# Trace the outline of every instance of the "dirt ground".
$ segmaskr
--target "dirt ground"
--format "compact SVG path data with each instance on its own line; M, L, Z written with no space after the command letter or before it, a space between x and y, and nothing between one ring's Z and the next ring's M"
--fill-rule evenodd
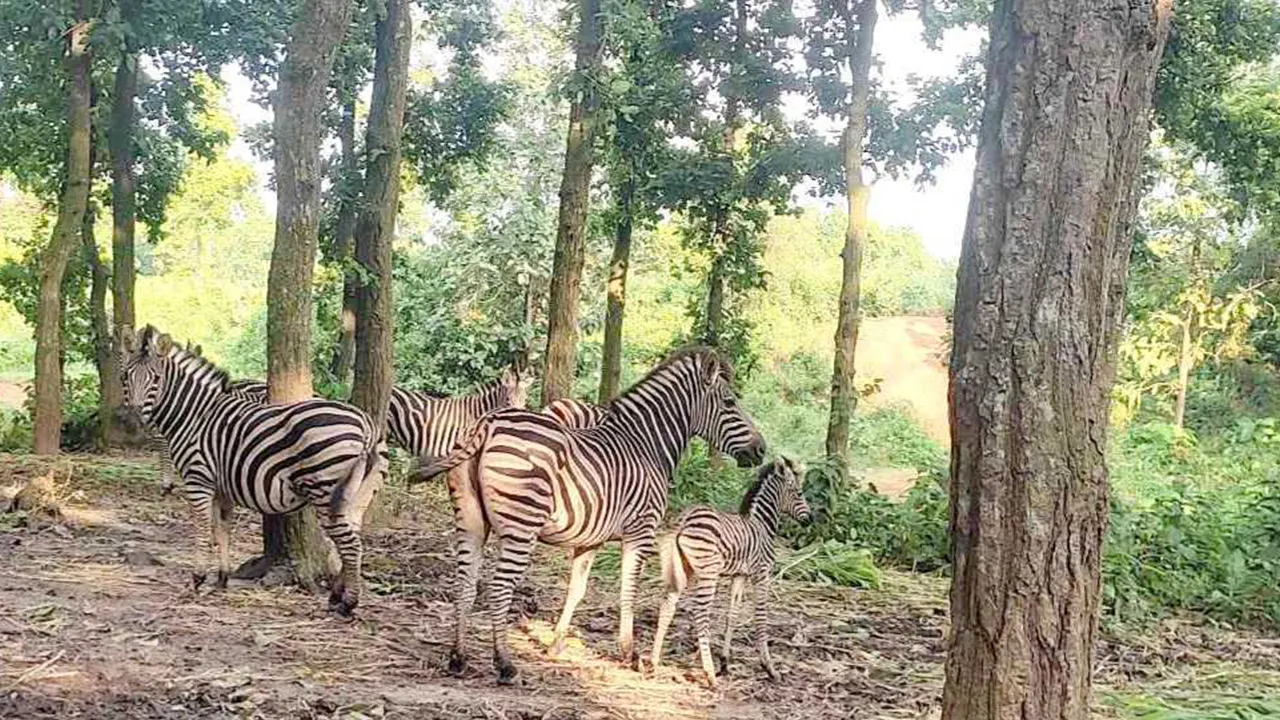
M928 316L899 316L863 319L860 327L856 366L859 385L879 378L879 390L868 399L869 406L901 404L908 405L929 436L944 446L949 446L950 436L947 404L949 347L949 326L945 318Z
M742 718L936 718L946 630L945 579L887 573L883 588L865 592L780 581L771 605L770 631L783 682L772 683L756 668L749 618L741 618L735 664L718 693L704 689L693 669L695 648L687 617L678 614L665 667L654 675L623 669L612 659L617 564L604 556L576 618L577 639L562 659L550 660L542 653L563 594L565 564L559 554L543 552L517 598L522 621L512 633L522 684L512 687L496 686L482 642L484 627L475 628L472 673L459 680L444 671L451 629L447 503L440 487L413 494L392 486L385 491L368 537L367 596L353 623L326 614L322 598L289 588L234 587L220 593L195 595L186 582L195 544L181 500L159 495L151 458L71 457L54 462L0 455L6 471L0 477L0 508L19 483L53 469L67 496L67 510L58 522L0 515L0 718L61 718ZM1099 664L1099 717L1116 717L1163 687L1175 694L1193 688L1237 697L1280 686L1280 642L1246 634L1191 626L1170 626L1142 636L1103 639ZM639 599L638 630L642 652L650 641L658 589L647 576ZM240 515L235 536L237 557L252 555L258 541L252 517Z

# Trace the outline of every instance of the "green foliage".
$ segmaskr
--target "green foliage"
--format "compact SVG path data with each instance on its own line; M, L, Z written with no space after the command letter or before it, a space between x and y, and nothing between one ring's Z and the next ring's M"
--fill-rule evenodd
M870 552L835 540L830 540L823 542L815 542L799 550L781 562L777 574L782 577L824 584L875 589L880 587L881 575Z

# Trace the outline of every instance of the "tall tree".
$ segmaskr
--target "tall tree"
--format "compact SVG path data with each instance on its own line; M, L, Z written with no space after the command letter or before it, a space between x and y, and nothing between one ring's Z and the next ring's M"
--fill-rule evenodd
M278 403L302 400L312 396L311 349L312 280L317 248L320 213L320 119L335 53L345 34L352 9L350 0L304 0L291 29L273 101L273 148L277 202L276 230L268 281L268 380L270 401ZM315 528L314 512L308 509L286 516L265 516L263 525L265 562L242 574L253 575L291 559L298 578L305 586L332 570L334 564Z
M384 12L378 19L375 34L376 49L372 101L366 138L366 176L360 217L356 233L356 257L362 272L357 291L356 352L352 402L370 414L381 429L385 427L393 379L392 246L399 200L401 148L407 93L412 32L409 0L387 0Z
M851 77L847 116L843 137L843 163L847 212L847 224L842 255L843 268L834 345L834 364L831 387L831 406L826 441L826 451L829 458L835 459L842 473L847 473L849 462L849 428L857 397L854 386L855 360L860 318L859 313L862 256L868 233L867 211L870 189L863 179L863 145L867 132L871 87L871 73L878 0L861 0L855 6L852 0L834 0L836 13L843 22L846 33L845 54Z
M36 320L34 449L37 454L57 454L60 446L62 414L61 399L62 372L61 349L61 325L62 303L60 290L68 261L81 236L83 218L87 208L89 190L91 130L90 109L90 23L88 0L77 0L73 24L65 33L66 110L68 139L63 192L59 201L57 218L50 241L43 255L40 272L40 289Z
M596 86L600 70L603 27L600 0L577 0L579 19L576 47L575 75L572 85L572 98L560 195L559 215L549 299L549 321L542 394L544 404L566 396L570 393L576 367L576 345L581 276L584 262L586 225L597 123L598 95Z
M1100 602L1100 549L1108 511L1108 480L1104 455L1111 390L1142 156L1148 137L1151 96L1172 10L1172 1L1003 0L995 5L974 184L960 261L951 367L951 527L953 547L952 628L943 701L944 719L1088 718L1093 643Z
M320 119L336 50L345 35L351 12L351 0L304 0L290 33L273 100L273 149L277 203L277 219L268 287L268 378L272 402L289 402L312 396L311 348L312 286L320 217Z

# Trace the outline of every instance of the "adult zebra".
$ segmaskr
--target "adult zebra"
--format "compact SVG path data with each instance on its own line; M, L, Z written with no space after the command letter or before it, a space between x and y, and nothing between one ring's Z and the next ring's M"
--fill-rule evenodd
M149 438L146 447L159 455L161 482L161 495L169 495L177 485L178 476L172 460L169 445L163 434L153 428L147 428ZM261 380L244 379L230 381L228 387L231 392L241 394L249 400L262 404L266 403L267 393L267 384ZM187 349L197 355L201 355L201 347L188 345Z
M360 534L364 513L386 476L386 447L370 420L362 411L345 404L321 399L268 406L230 389L227 374L194 352L174 345L170 338L149 325L137 335L127 332L121 366L127 405L136 409L141 420L163 433L183 481L184 492L201 532L210 534L217 549L217 586L225 586L229 572L229 519L235 504L266 514L285 514L310 503L317 509L324 530L338 550L343 569L331 588L330 605L341 614L350 614L360 600L362 545ZM208 556L192 576L197 587L207 578Z
M524 408L527 400L527 391L531 378L510 367L504 371L500 379L470 395L451 397L393 387L388 412L388 433L390 442L403 448L418 457L437 458L448 454L460 436L474 424L477 419L492 411L507 407Z
M571 398L561 398L550 403L543 408L542 412L555 418L568 428L579 429L592 427L602 422L607 415L608 411L607 407Z
M469 480L455 491L457 577L456 581L457 631L449 669L459 673L466 665L464 639L484 542L491 528L500 541L499 557L489 585L494 661L501 682L511 682L515 675L505 634L514 586L527 568L535 541L571 549L572 571L565 603L557 627L552 653L561 651L571 617L584 592L594 556L602 543L620 539L623 545L620 600L619 649L624 660L634 660L633 607L636 582L644 560L654 551L656 530L666 510L670 479L687 442L696 434L743 465L759 464L766 445L750 418L739 406L731 388L732 370L712 349L694 348L676 352L610 405L599 425L574 430L548 414L514 410L500 411L482 418L450 455L409 475L410 482L419 482L467 462Z

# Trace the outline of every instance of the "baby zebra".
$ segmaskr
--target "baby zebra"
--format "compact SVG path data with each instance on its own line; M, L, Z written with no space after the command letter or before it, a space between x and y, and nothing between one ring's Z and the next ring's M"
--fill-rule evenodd
M709 641L710 613L719 580L724 575L732 578L720 672L726 672L730 657L733 618L741 599L745 581L750 579L754 587L756 638L762 664L772 679L780 679L769 654L767 627L767 599L774 559L773 539L780 522L780 513L785 512L804 523L809 521L810 511L803 497L797 467L788 459L781 456L759 470L755 483L745 496L738 514L723 512L704 506L689 507L678 518L675 531L664 540L661 549L661 566L668 594L661 609L650 661L655 668L660 664L664 639L675 612L679 598L692 578L693 613L701 660L709 685L715 687L716 682Z

